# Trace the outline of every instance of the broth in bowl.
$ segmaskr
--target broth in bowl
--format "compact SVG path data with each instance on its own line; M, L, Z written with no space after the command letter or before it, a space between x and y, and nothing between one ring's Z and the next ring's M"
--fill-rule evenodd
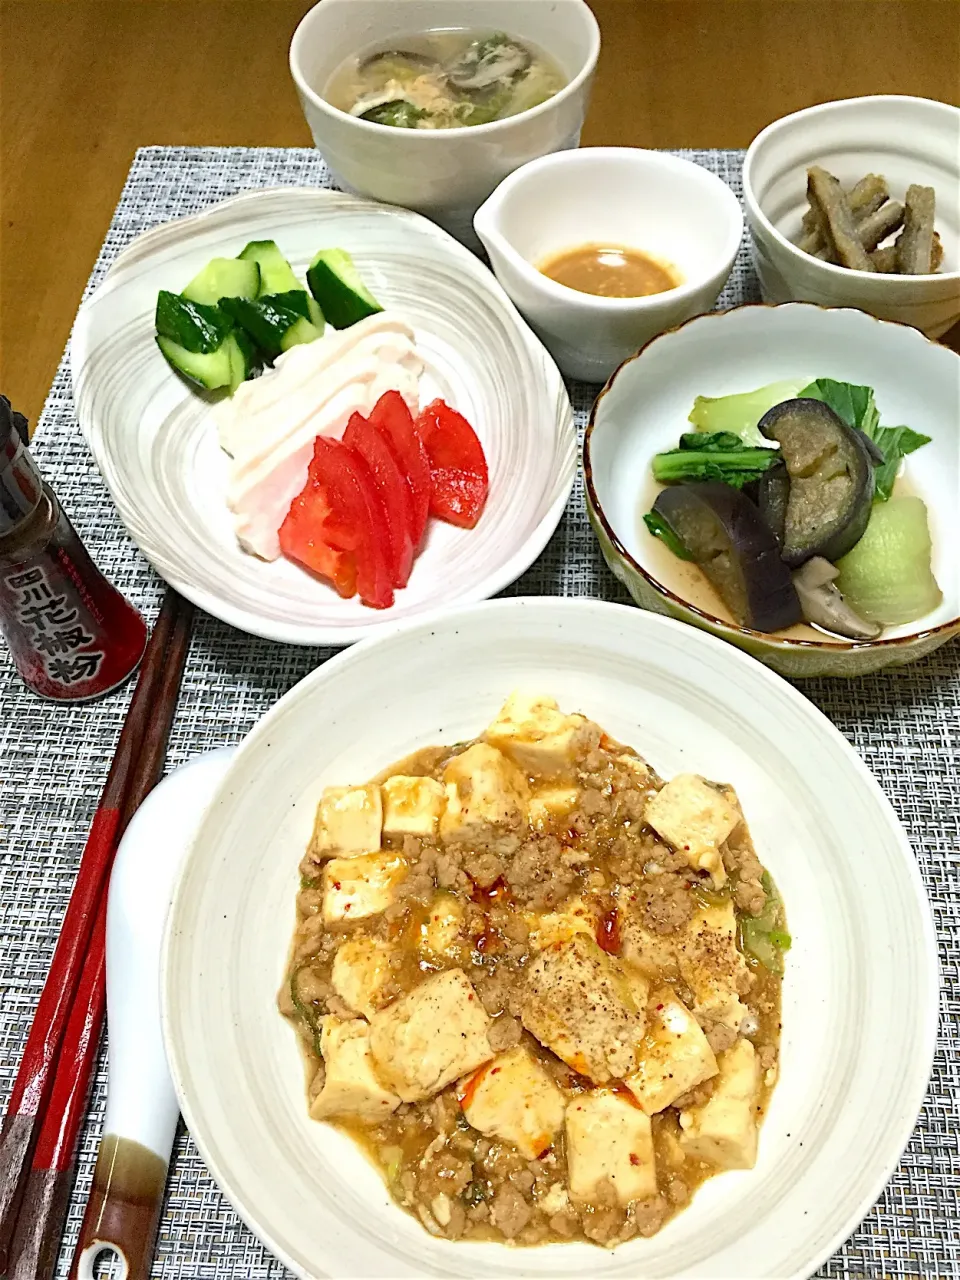
M554 60L529 41L521 41L503 32L484 33L473 30L443 30L403 37L387 46L374 45L348 58L333 72L322 94L336 108L372 123L408 129L445 129L479 125L515 116L550 99L564 87L568 80Z

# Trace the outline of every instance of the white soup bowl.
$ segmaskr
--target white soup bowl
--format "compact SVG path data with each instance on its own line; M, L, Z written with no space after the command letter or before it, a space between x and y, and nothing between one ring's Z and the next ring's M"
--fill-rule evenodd
M308 12L295 31L290 50L291 71L312 136L339 185L349 191L426 214L464 242L475 247L471 215L501 179L528 160L564 148L578 146L601 40L595 17L582 0L323 0ZM365 121L336 108L322 97L331 75L347 57L369 48L435 29L503 30L542 49L556 61L568 80L564 88L546 102L510 118L481 125L440 130L401 129Z

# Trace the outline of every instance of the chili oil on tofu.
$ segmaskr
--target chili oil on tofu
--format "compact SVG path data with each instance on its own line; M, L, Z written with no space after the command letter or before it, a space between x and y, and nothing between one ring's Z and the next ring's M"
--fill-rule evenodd
M563 714L552 699L515 694L476 741L425 749L366 784L325 790L301 870L296 932L278 1005L298 1031L305 1058L309 1115L348 1130L380 1168L394 1199L436 1236L527 1245L583 1238L608 1247L656 1232L715 1173L754 1166L760 1124L777 1075L783 952L789 945L782 902L755 853L734 789L687 773L664 783L645 761L580 714Z

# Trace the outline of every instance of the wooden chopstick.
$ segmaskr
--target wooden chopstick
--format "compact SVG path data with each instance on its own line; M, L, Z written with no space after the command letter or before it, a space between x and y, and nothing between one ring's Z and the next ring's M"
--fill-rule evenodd
M142 662L136 687L84 849L76 881L64 919L48 976L34 1015L0 1135L0 1273L6 1273L19 1208L30 1164L51 1095L59 1050L84 969L101 897L105 898L106 883L124 821L130 820L126 801L133 792L141 751L157 713L158 690L171 683L165 658L171 635L185 625L188 637L192 610L173 590L168 590ZM179 671L173 686L173 702L179 685Z
M82 978L62 1042L53 1088L40 1128L14 1234L8 1274L10 1280L53 1280L72 1186L76 1144L97 1055L106 999L106 931L108 884L104 884ZM160 781L190 640L193 607L181 599L164 660L159 687L123 805L117 831L117 843L146 795Z

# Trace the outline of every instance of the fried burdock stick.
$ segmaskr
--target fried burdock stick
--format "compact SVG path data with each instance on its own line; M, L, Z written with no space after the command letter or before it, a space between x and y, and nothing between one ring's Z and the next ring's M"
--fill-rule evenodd
M890 274L898 272L898 250L897 243L875 250L871 255L876 271L883 273ZM942 242L938 233L934 231L930 272L936 272L942 263L944 254Z
M819 166L812 166L808 171L808 197L812 209L818 211L830 246L840 264L851 269L873 272L875 268L857 233L857 226L847 198L838 180Z
M889 193L886 180L882 175L868 174L847 192L847 198L855 218L858 222L878 210L888 197ZM797 245L805 252L819 256L818 251L826 247L826 238L821 231L821 218L818 210L812 207L803 215L802 226L804 234Z
M897 263L899 273L908 275L929 274L932 268L932 261L935 209L935 193L932 187L913 184L908 187L905 200L904 226L897 243Z
M903 205L894 200L890 200L866 217L856 222L856 234L867 253L872 252L889 235L900 227L903 221ZM837 262L831 248L824 247L812 255L825 261Z

